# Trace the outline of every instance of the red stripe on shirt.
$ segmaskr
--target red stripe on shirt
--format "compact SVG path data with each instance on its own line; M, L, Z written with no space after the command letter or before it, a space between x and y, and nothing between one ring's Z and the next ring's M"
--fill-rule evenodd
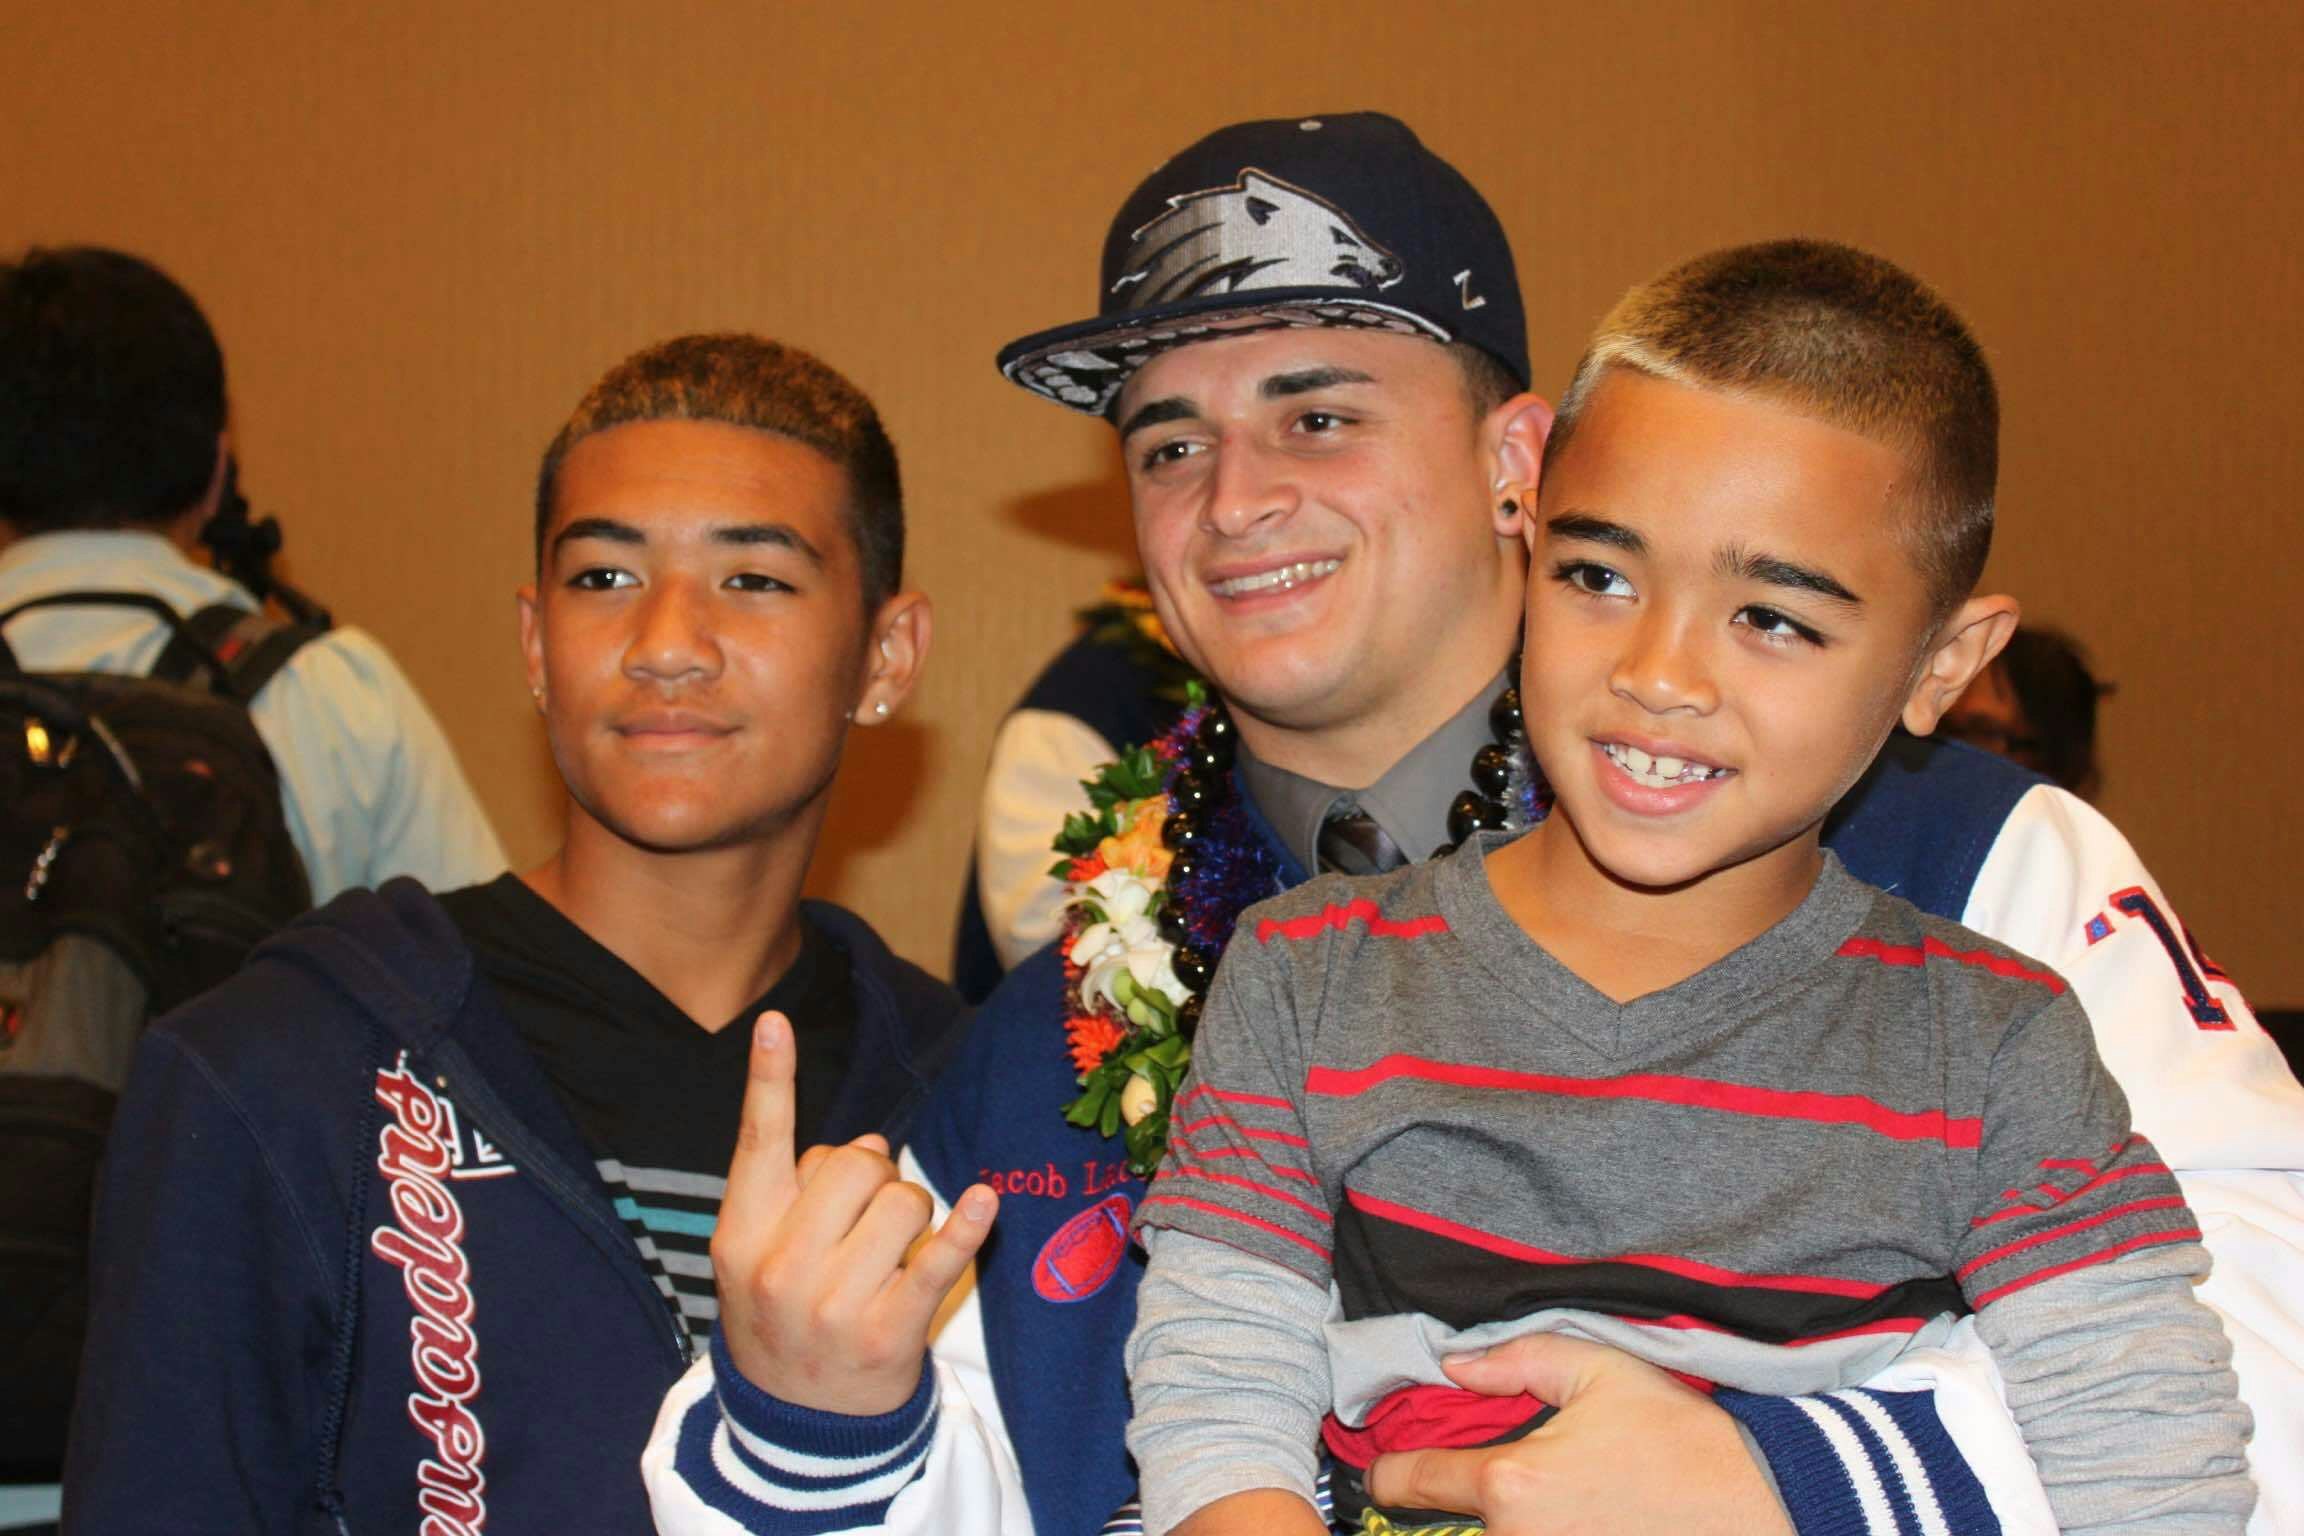
M1964 1281L1974 1272L2005 1257L2096 1227L2124 1216L2144 1211L2180 1208L2186 1203L2180 1193L2134 1201L2012 1241L1979 1256L1960 1267L1955 1273L1955 1279Z
M1164 1170L1161 1176L1191 1178L1244 1189L1282 1203L1302 1212L1323 1225L1332 1225L1332 1218L1328 1212L1299 1197L1240 1176L1220 1173L1177 1163Z
M1988 1291L1974 1299L1973 1306L1980 1309L2003 1296L2055 1277L2108 1261L2132 1250L2167 1243L2200 1240L2200 1233L2195 1223L2184 1227L2137 1235L2081 1258L2041 1269Z
M1654 1254L1626 1254L1597 1257L1569 1255L1545 1250L1348 1188L1344 1196L1350 1204L1376 1217L1522 1262L1550 1264L1623 1264L1649 1268L1704 1283L1727 1288L1762 1288L1871 1299L1890 1291L1894 1286L1819 1276L1757 1275L1722 1268L1679 1256Z
M1843 957L1872 959L1891 966L1919 967L1928 959L1947 959L1984 969L1994 975L2041 984L2056 996L2065 993L2066 985L2062 978L2051 972L2032 969L2011 958L1983 950L1956 950L1933 935L1925 938L1921 946L1893 945L1873 937L1850 937L1836 952Z
M1269 1140L1296 1147L1308 1148L1308 1139L1301 1135L1273 1130L1245 1127L1228 1116L1212 1115L1176 1128L1183 1134L1189 1134L1211 1126L1225 1126L1245 1137L1261 1140Z
M1227 1157L1254 1157L1265 1170L1276 1175L1298 1179L1315 1184L1319 1182L1316 1176L1307 1170L1293 1166L1273 1163L1265 1160L1254 1149L1237 1147L1219 1147L1205 1150L1191 1149L1189 1155L1200 1160Z
M1229 1145L1205 1148L1196 1147L1178 1128L1171 1127L1170 1146L1180 1157L1198 1160L1231 1157L1253 1158L1260 1168L1272 1174L1293 1178L1317 1185L1319 1181L1316 1175L1303 1168L1272 1162L1258 1148Z
M1222 1102L1244 1104L1288 1110L1293 1110L1293 1104L1284 1097L1222 1090L1203 1083L1190 1088L1176 1099L1174 1108L1180 1110L1184 1104L1204 1095Z
M1267 918L1259 923L1256 934L1258 944L1269 944L1275 937L1296 941L1312 939L1329 930L1343 931L1354 921L1364 922L1372 937L1411 939L1448 932L1447 922L1439 913L1396 921L1384 918L1376 902L1362 897L1343 904L1330 903L1317 913L1284 920Z
M1799 1347L1855 1337L1885 1334L1912 1334L1926 1326L1930 1319L1917 1317L1883 1319L1819 1334L1788 1339L1770 1347ZM1684 1314L1676 1314L1658 1318L1625 1317L1620 1320L1643 1326L1708 1332L1741 1337L1745 1336L1722 1325Z
M1324 1263L1331 1261L1331 1251L1323 1245L1279 1225L1218 1205L1179 1195L1167 1195L1155 1193L1143 1200L1140 1210L1159 1204L1171 1204L1237 1221L1297 1244L1319 1255Z
M1348 1098L1388 1081L1405 1078L1460 1086L1586 1098L1647 1100L1750 1116L1857 1125L1893 1139L1939 1141L1952 1148L1979 1146L1981 1119L1949 1116L1940 1111L1898 1111L1864 1096L1770 1089L1709 1079L1653 1074L1592 1078L1514 1072L1393 1053L1357 1071L1315 1066L1306 1073L1306 1092Z
M2042 1185L2039 1190L2053 1197L2044 1205L2021 1203L1970 1221L1972 1228L1980 1228L2017 1216L2041 1214L2080 1195L2112 1182L2136 1176L2171 1173L2165 1163L2154 1161L2109 1170L2067 1192L2050 1185ZM2021 1200L2023 1192L2011 1190L2004 1193L2004 1199Z

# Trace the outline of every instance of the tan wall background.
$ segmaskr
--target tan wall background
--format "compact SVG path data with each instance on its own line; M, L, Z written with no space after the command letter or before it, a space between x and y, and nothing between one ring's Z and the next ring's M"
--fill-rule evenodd
M0 5L0 245L87 240L149 253L200 295L227 344L249 491L288 523L295 574L395 649L443 719L518 859L550 849L558 803L516 666L510 591L529 566L526 501L536 453L591 378L635 345L688 328L755 327L819 350L873 391L897 434L913 496L913 576L939 603L937 652L926 689L896 728L857 741L817 886L869 913L905 952L943 963L977 778L996 717L1066 631L1068 609L1129 559L1109 433L1004 386L989 357L1011 335L1089 312L1104 221L1145 169L1220 121L1378 106L1403 115L1493 198L1519 251L1541 388L1561 385L1585 328L1623 286L1703 247L1784 232L1831 234L1913 265L1962 306L1996 357L2007 411L1998 581L2086 639L2121 690L2105 717L2106 801L2212 949L2265 1003L2304 1001L2290 914L2299 863L2295 498L2304 473L2299 250L2304 248L2304 6L2270 3L1588 4L1341 0L1312 5L874 4L144 4Z

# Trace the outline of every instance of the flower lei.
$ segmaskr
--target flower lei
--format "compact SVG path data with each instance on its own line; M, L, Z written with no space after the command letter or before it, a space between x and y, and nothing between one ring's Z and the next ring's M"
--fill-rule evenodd
M1239 913L1273 891L1278 867L1231 798L1215 789L1231 771L1235 736L1231 721L1197 680L1187 684L1187 707L1172 728L1151 743L1132 749L1084 783L1092 811L1070 814L1054 845L1061 857L1050 871L1069 886L1060 944L1065 965L1066 1037L1083 1092L1063 1108L1069 1121L1107 1137L1123 1132L1128 1165L1138 1175L1150 1175L1166 1149L1169 1110L1186 1069L1203 993Z
M1091 811L1069 814L1053 845L1060 856L1049 872L1068 886L1059 946L1064 959L1067 1044L1082 1092L1063 1107L1068 1121L1108 1138L1122 1132L1128 1168L1141 1177L1154 1172L1166 1150L1171 1105L1188 1066L1203 995L1242 912L1275 891L1279 866L1229 786L1237 736L1228 715L1196 678L1185 685L1187 709L1164 735L1126 752L1083 782ZM1449 835L1458 842L1476 830L1528 824L1542 816L1548 797L1524 765L1517 689L1507 688L1490 711L1495 744L1484 745L1472 760L1473 787L1458 794L1449 811Z

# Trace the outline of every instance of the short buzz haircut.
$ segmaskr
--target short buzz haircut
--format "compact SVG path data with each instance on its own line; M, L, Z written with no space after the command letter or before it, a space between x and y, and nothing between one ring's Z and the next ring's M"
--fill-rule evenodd
M1459 371L1473 419L1476 425L1502 404L1523 392L1523 388L1502 361L1487 351L1470 343L1452 341L1447 348Z
M1792 239L1732 248L1696 258L1629 292L1600 323L1566 393L1545 448L1546 467L1564 450L1603 376L1617 368L1706 389L1763 398L1906 452L1917 472L1901 525L1940 618L1970 595L1981 575L1991 545L1997 465L1998 410L1995 385L1980 347L1953 309L1910 274L1881 258L1827 241Z
M776 434L815 450L844 472L848 481L847 522L857 550L864 603L870 613L898 589L903 575L904 529L901 484L895 451L868 396L842 375L800 348L746 333L687 335L650 346L618 363L590 389L552 441L540 466L535 499L535 544L540 566L562 464L577 442L620 425L667 420L713 422Z
M224 359L210 326L192 297L157 267L126 253L94 247L31 249L14 262L0 265L0 515L21 534L157 525L193 509L212 483L227 415Z

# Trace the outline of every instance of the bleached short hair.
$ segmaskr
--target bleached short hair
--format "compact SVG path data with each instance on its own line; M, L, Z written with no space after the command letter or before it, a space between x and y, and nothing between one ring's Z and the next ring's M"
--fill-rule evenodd
M1566 447L1602 378L1617 368L1703 389L1760 397L1890 445L1909 455L1917 471L1902 527L1941 617L1972 593L1988 557L1994 518L1998 423L1997 391L1980 346L1952 308L1909 273L1886 260L1846 246L1818 240L1790 239L1727 249L1696 258L1625 294L1596 329L1558 411L1544 454L1547 468Z

